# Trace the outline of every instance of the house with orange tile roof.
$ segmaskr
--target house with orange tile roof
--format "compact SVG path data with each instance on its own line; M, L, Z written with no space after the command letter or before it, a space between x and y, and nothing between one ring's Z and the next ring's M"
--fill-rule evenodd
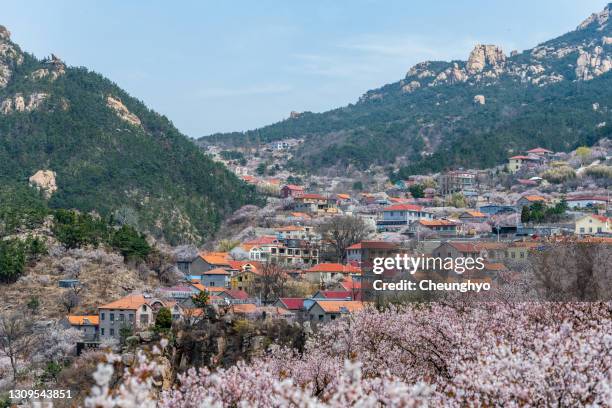
M575 235L601 235L612 234L612 218L602 215L593 214L589 214L580 218L576 221L575 230Z
M198 276L207 271L213 269L220 267L225 267L229 266L228 262L229 258L229 253L225 252L201 252L192 260L184 259L177 263L178 269L187 276Z
M193 281L189 284L199 291L197 292L205 291L211 295L220 293L227 289L227 288L215 286L206 286L201 283L198 281Z
M154 323L154 317L153 310L149 303L151 299L142 294L133 294L104 305L98 307L99 323L99 336L101 340L113 338L120 339L122 329L137 330L145 329Z
M410 224L408 231L410 235L414 235L415 236L423 232L433 232L437 234L435 235L446 237L456 236L459 223L454 221L442 219L435 219L431 220L418 220Z
M244 175L240 178L247 183L255 185L259 184L260 180L253 176L248 175Z
M349 264L345 265L337 263L321 263L311 267L311 268L302 271L301 276L308 281L315 283L326 283L331 282L336 278L341 278L352 275L361 275L361 269L355 266Z
M145 330L154 323L157 312L162 306L170 309L173 320L181 319L182 309L176 301L171 299L159 299L147 294L132 294L98 307L99 337L101 340L114 338L119 339L123 330L136 331Z
M518 200L516 204L517 208L521 209L525 206L530 206L536 203L540 203L545 204L547 201L545 197L538 195L524 195Z
M398 243L382 241L362 241L346 248L346 258L348 263L354 266L358 266L364 262L370 264L372 263L374 258L389 257L399 252L400 247Z
M307 310L309 320L314 323L323 323L336 320L344 316L363 310L365 306L365 303L360 301L340 300L306 299L304 302L304 306Z
M308 214L304 212L292 212L288 215L290 219L294 219L300 221L307 221L311 219L312 217Z
M267 235L258 237L255 239L244 242L232 251L233 256L239 251L240 251L252 261L264 261L270 258L271 248L282 246L282 242L275 236Z
M521 241L517 242L512 242L506 250L506 260L513 261L526 261L529 255L530 251L535 250L542 245L540 242L532 241Z
M488 215L482 212L475 210L467 210L469 211L465 211L459 215L458 219L463 222L467 222L474 223L484 222L488 219Z
M277 235L277 239L300 239L304 240L313 238L315 234L313 226L307 226L289 225L287 226L279 227L275 228Z
M64 327L68 328L72 328L77 330L82 333L84 341L91 341L96 340L98 336L99 326L99 315L68 315L63 319L61 323Z
M201 283L208 287L216 287L227 288L229 287L231 274L227 268L222 268L220 267L209 270L205 272L201 275Z

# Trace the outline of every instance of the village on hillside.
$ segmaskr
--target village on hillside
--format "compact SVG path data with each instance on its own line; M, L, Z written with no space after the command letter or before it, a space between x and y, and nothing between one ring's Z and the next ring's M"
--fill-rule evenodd
M611 201L609 188L612 141L604 140L592 148L580 148L570 153L560 153L538 147L519 152L495 168L483 170L459 169L436 174L418 175L392 182L385 174L372 172L349 176L333 177L294 174L283 166L301 141L290 139L253 149L225 151L209 146L206 151L267 197L268 203L264 209L248 206L237 211L224 228L224 237L207 249L184 246L175 249L176 265L182 279L173 285L140 290L106 304L99 304L94 315L66 315L63 324L81 331L87 344L120 340L129 332L145 336L162 308L170 310L172 321L196 319L204 313L203 304L246 319L282 319L316 326L362 309L369 303L364 298L365 270L375 257L389 257L399 253L414 256L483 257L484 270L464 275L446 275L424 270L410 276L412 280L435 278L439 281L484 281L495 287L509 282L527 268L531 254L553 245L612 243ZM66 287L79 287L78 279L60 282Z

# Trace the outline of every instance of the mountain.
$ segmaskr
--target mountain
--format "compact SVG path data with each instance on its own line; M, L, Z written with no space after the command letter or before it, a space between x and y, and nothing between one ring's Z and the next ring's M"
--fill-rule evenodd
M372 165L389 165L402 166L396 177L459 166L486 167L504 162L508 154L538 145L557 150L570 150L582 144L590 144L612 132L612 78L609 71L612 67L612 3L601 12L591 15L573 31L522 52L513 51L507 56L498 46L477 44L466 61L426 61L413 66L402 80L367 92L354 104L322 113L305 112L291 115L289 119L252 131L210 135L199 139L201 145L216 144L228 147L261 143L287 138L304 138L306 142L301 145L290 164L293 168L315 172L335 169L340 173L351 167L365 169Z
M84 68L69 67L54 55L42 61L23 51L11 39L5 27L0 26L0 187L5 191L23 191L16 187L32 184L42 189L50 208L73 208L88 212L94 211L102 216L119 218L171 243L186 242L200 242L214 233L225 215L247 203L257 203L258 199L253 189L241 181L223 166L209 159L165 117L148 109L142 102L132 97L109 80Z

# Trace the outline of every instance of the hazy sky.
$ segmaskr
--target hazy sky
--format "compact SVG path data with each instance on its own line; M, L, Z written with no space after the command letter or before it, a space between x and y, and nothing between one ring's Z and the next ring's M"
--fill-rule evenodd
M599 0L427 1L322 0L288 1L123 1L41 0L3 2L0 22L12 32L12 38L26 50L40 57L54 53L71 65L84 66L103 74L154 109L168 116L181 131L195 138L215 132L252 129L286 118L290 111L323 111L353 102L367 90L401 79L415 62L434 59L465 59L476 42L499 44L508 53L513 49L521 50L573 29L592 12L601 11L607 2Z

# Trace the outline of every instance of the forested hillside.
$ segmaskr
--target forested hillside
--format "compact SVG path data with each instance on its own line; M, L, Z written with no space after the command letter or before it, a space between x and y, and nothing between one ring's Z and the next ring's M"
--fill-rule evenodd
M401 167L398 177L458 166L487 167L504 161L508 154L539 145L556 150L570 150L582 144L589 144L611 133L612 82L609 71L612 66L612 28L608 23L611 7L607 6L602 12L594 14L581 23L576 30L522 52L513 51L509 55L494 45L476 45L466 61L426 61L411 68L404 79L365 93L357 103L323 113L305 112L275 124L251 131L212 135L200 139L200 143L232 146L264 143L285 138L303 138L307 141L298 150L292 163L294 168L317 171L333 168L343 169L351 165L363 170L373 164Z
M40 185L51 208L72 208L87 212L94 211L105 217L115 217L173 243L186 242L200 242L216 230L224 215L247 203L258 202L255 192L221 165L204 156L194 144L177 130L167 118L149 109L140 101L130 96L111 81L84 68L69 67L56 57L40 60L23 51L10 40L10 33L0 26L0 185L7 191L21 191L21 187L28 185L29 178L40 170L46 171L55 187Z

